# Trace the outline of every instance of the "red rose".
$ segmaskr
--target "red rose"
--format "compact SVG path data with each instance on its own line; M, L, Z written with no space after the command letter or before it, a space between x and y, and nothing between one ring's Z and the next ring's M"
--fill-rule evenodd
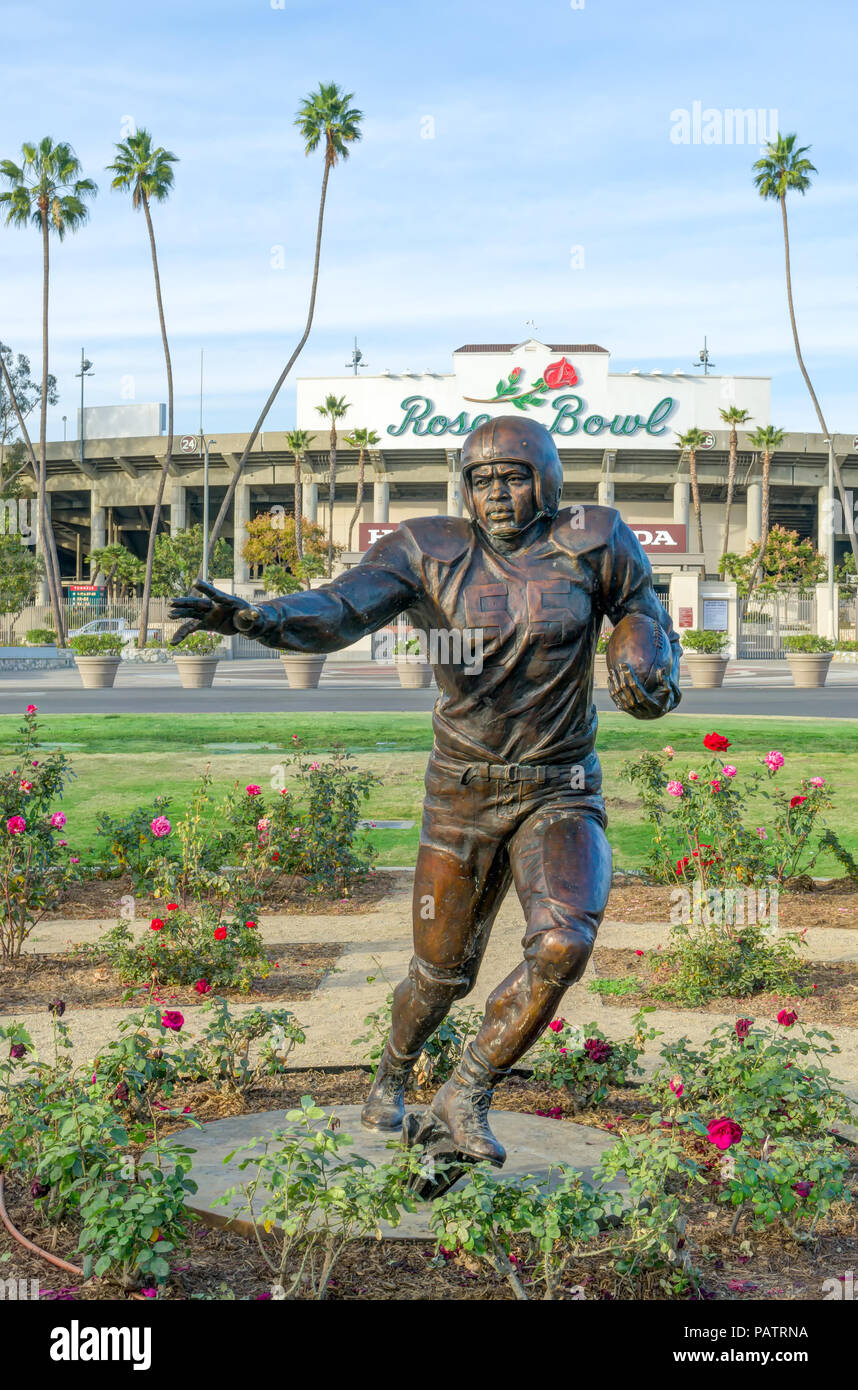
M781 1009L777 1016L778 1023L785 1027L791 1027L796 1023L798 1016L796 1012L792 1010Z
M721 782L717 779L711 779L710 786L712 787L713 793L718 793L721 789Z
M709 1122L707 1129L709 1141L720 1150L724 1151L741 1140L743 1132L740 1126L735 1122L725 1117Z
M178 1011L166 1011L161 1018L162 1026L173 1031L180 1031L183 1025L184 1021L183 1015Z
M795 795L790 801L790 809L792 809L806 801L808 797L800 795Z
M676 875L681 875L688 866L690 862L689 857L685 856L677 861L676 868Z
M577 374L573 366L563 357L557 362L551 364L542 372L543 380L547 388L555 389L563 385L575 385L578 381Z
M516 382L522 373L522 367L515 367L511 372L509 378L510 382Z
M167 911L173 911L178 910L178 903L172 902L167 904Z
M245 927L249 929L255 929L257 925L256 922L252 920L245 921Z
M194 989L198 994L203 995L211 991L211 985L204 979L200 979L195 982Z
M739 1018L735 1024L735 1030L738 1040L743 1041L748 1035L752 1026L753 1020L748 1018Z
M706 735L703 740L704 746L708 749L715 752L724 752L731 746L730 741L723 736L714 731Z
M227 927L221 926L214 931L214 939L220 941L225 939L227 935Z
M150 926L153 931L161 931L164 927L164 922L161 918L156 918L151 920Z

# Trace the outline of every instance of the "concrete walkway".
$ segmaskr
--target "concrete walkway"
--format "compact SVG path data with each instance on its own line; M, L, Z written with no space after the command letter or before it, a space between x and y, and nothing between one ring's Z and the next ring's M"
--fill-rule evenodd
M363 1061L365 1048L352 1046L352 1040L365 1032L364 1018L382 1005L389 990L405 973L411 952L411 875L396 874L391 892L375 910L347 915L270 914L259 919L263 939L268 943L343 942L343 953L312 998L289 1005L307 1034L307 1042L291 1054L291 1065L339 1065ZM513 893L499 912L475 990L467 1002L481 1008L492 989L521 961L522 914ZM594 1022L611 1038L630 1035L635 1006L610 1006L585 988L593 973L592 962L581 983L568 992L560 1011L573 1025ZM696 1042L704 1039L720 1021L735 1022L733 1015L664 1009L648 1014L649 1023L663 1034L644 1060L652 1066L661 1043L685 1036ZM116 1024L129 1010L112 1008L66 1012L76 1059L85 1060L116 1035ZM95 942L109 921L57 920L40 925L27 947L38 952L62 951L75 943ZM607 920L599 932L599 946L648 950L668 941L669 927L661 923L628 924ZM858 930L817 928L807 931L807 956L820 961L858 961ZM858 1102L858 1028L829 1028L842 1050L834 1069ZM39 1049L44 1051L50 1044L51 1026L46 1011L20 1016ZM199 1023L199 1008L183 1006L187 1031L192 1035ZM148 931L148 919L134 923L135 935ZM232 1006L237 1014L255 1006L247 1003ZM0 1000L0 1019L9 1019ZM750 1004L747 1013L763 1018Z

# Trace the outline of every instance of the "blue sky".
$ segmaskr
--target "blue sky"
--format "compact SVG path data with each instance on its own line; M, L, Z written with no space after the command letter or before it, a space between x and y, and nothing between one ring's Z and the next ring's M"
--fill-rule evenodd
M636 0L582 0L411 1L233 0L27 5L2 5L0 157L18 158L22 140L67 138L100 188L87 228L53 247L51 362L63 397L50 422L50 437L61 437L64 412L74 436L80 346L96 365L86 403L164 399L164 378L145 225L103 172L129 118L180 157L173 197L154 212L174 365L179 433L197 427L200 348L206 349L205 425L211 432L249 429L304 324L322 157L305 155L292 119L302 96L322 80L341 83L365 114L364 139L331 178L315 327L295 371L308 376L343 371L356 333L371 369L450 370L450 351L466 341L520 341L532 320L542 341L597 342L611 350L613 370L690 367L706 333L719 372L773 376L773 423L793 429L817 429L795 362L785 300L781 227L777 204L763 203L751 184L757 144L674 144L672 112L732 108L776 110L781 131L797 130L819 171L809 196L790 200L794 287L804 354L834 430L858 435L853 379L858 278L851 59L858 36L858 16L840 1L724 0L718 7ZM37 234L0 226L0 339L40 360L40 254ZM266 427L294 425L294 384L285 386Z

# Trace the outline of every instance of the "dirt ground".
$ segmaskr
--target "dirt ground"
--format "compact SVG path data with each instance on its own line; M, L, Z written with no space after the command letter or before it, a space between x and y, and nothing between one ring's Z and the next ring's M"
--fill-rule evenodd
M772 1017L782 1008L796 1009L805 1024L858 1026L858 963L810 962L798 977L799 984L810 993L782 994L756 994L749 998L722 996L704 1004L686 1005L655 997L649 990L656 979L656 968L650 962L648 952L639 957L634 949L596 947L592 959L596 976L608 979L636 978L640 982L639 991L615 996L602 993L601 998L606 1005L624 1007L650 1004L662 1009L674 1009L697 1013L728 1013Z
M280 913L343 915L365 912L375 907L393 887L394 875L371 873L364 882L353 885L347 897L333 899L310 893L305 879L285 875L268 890L259 910ZM111 920L118 917L123 898L135 897L131 875L107 879L94 879L72 886L55 910L46 914L43 920L66 919L84 920L103 916ZM136 910L139 917L156 915L163 906L163 899L137 897Z
M802 1301L820 1299L824 1281L855 1267L858 1251L854 1217L845 1204L828 1215L811 1240L799 1241L779 1225L758 1233L742 1227L730 1236L731 1213L702 1200L695 1206L686 1233L687 1249L703 1275L697 1299ZM337 1267L328 1293L331 1301L379 1301L394 1298L407 1301L510 1300L515 1296L508 1282L468 1255L436 1251L434 1242L358 1240L348 1246ZM255 1243L232 1232L192 1222L185 1248L172 1261L173 1274L159 1298L180 1301L188 1298L255 1300L271 1298L272 1277ZM175 1104L192 1103L196 1117L204 1121L225 1114L281 1108L295 1104L307 1093L323 1106L362 1100L370 1080L363 1069L344 1069L336 1074L294 1070L260 1084L246 1099L220 1097L210 1086L191 1087ZM130 1296L107 1279L85 1279L57 1269L24 1250L0 1227L0 1265L4 1278L39 1279L43 1299L112 1300ZM608 1231L591 1242L582 1257L569 1263L564 1288L566 1297L577 1297L576 1287L594 1300L663 1299L670 1296L651 1279L632 1285L614 1272L608 1255L615 1236ZM23 1235L76 1265L76 1237L70 1226L48 1229L41 1223L27 1191L9 1179L6 1200L10 1218ZM625 1131L647 1128L650 1105L633 1086L613 1090L604 1105L575 1118L608 1130L621 1126ZM570 1108L557 1091L544 1090L515 1075L499 1085L494 1102L498 1108L547 1112L559 1107L558 1124L565 1120ZM531 1285L530 1253L523 1247L515 1251L519 1278L540 1299L542 1288ZM604 1247L604 1259L594 1255Z
M133 1009L150 1002L172 1006L178 1004L200 1004L201 998L191 985L164 985L156 986L123 985L116 970L109 965L105 956L97 953L82 953L25 955L14 965L0 966L0 997L4 1010L24 1014L43 1010L57 997L75 1009L102 1008L126 1004ZM256 976L249 993L220 988L217 992L227 1000L274 1005L310 998L329 970L333 968L343 948L339 943L269 943L266 948L271 966L269 977Z

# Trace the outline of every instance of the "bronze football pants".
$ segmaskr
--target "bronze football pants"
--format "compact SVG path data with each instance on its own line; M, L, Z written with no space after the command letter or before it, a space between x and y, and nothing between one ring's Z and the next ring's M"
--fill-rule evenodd
M507 1070L529 1049L550 1022L565 991L585 970L606 905L611 882L611 852L606 836L599 763L594 753L583 763L584 789L573 788L571 778L542 784L497 782L464 773L464 766L435 753L430 758L413 898L414 952L407 977L395 990L390 1043L399 1057L414 1057L456 1001L473 989L498 909L512 881L525 915L524 961L492 992L474 1048L491 1069Z

